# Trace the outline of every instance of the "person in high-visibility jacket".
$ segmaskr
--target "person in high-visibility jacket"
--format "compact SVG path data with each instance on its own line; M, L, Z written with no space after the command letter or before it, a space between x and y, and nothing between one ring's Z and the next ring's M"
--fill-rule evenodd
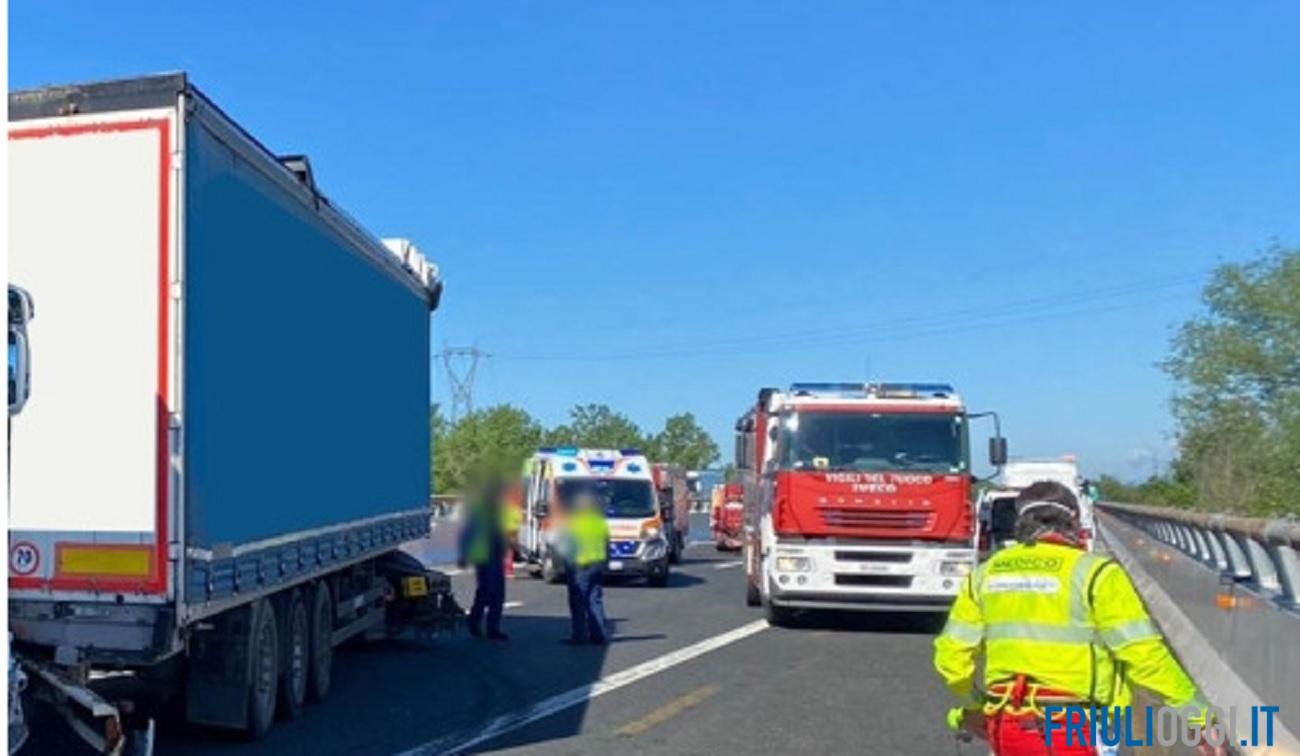
M1080 543L1079 506L1070 489L1054 482L1038 482L1023 490L1017 498L1016 544L997 552L968 576L954 603L944 629L934 643L936 670L963 705L949 712L948 727L986 737L997 756L1049 753L1046 741L1051 730L1051 754L1096 754L1089 725L1087 743L1065 736L1064 722L1046 722L1046 710L1079 712L1078 707L1124 707L1132 704L1131 684L1150 690L1171 707L1194 707L1201 714L1190 723L1204 726L1206 706L1196 687L1168 649L1124 569L1113 560L1087 552ZM982 650L984 658L984 690L977 694L974 683L977 656Z
M522 487L517 483L510 487L502 512L504 533L506 541L503 562L504 574L508 577L513 577L518 545L518 535L522 527L524 517L522 497Z
M486 635L489 640L506 641L509 637L500 629L505 599L504 561L507 549L503 509L504 487L498 483L487 483L466 504L467 509L460 538L460 566L472 565L475 569L476 585L475 597L467 621L468 632L475 637L483 636L483 623L486 618Z
M581 494L576 497L566 522L566 555L568 563L566 572L571 623L571 636L564 642L571 645L603 645L609 642L603 602L603 579L608 557L609 530L600 501L592 494Z

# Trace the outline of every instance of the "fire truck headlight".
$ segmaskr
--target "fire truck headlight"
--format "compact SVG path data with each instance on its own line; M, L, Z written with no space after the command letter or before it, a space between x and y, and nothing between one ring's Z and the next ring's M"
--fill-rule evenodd
M811 560L806 557L797 557L777 556L775 562L775 569L779 572L807 572L811 570Z
M970 573L973 565L967 561L945 561L940 563L940 575L947 576L963 577Z

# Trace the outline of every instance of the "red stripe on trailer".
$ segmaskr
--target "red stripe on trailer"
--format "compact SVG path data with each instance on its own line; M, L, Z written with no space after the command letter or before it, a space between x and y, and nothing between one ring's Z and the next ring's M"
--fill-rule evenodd
M170 335L168 303L170 246L171 120L167 118L54 125L12 130L8 134L9 141L108 133L155 130L159 135L158 282L157 300L158 312L157 347L158 351L156 406L155 539L155 561L153 573L147 581L124 579L9 577L10 588L161 594L167 591L169 458L168 431L169 362L168 347Z

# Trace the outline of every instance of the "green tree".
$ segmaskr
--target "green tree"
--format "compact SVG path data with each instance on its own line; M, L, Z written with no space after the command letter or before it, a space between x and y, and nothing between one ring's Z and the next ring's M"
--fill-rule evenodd
M525 458L542 443L543 427L525 411L507 404L503 404L470 413L451 426L442 420L443 431L434 435L433 470L435 489L438 493L461 492L475 475L488 473L510 475L517 473ZM438 417L435 407L434 428L438 429Z
M545 437L547 445L564 446L568 445L586 448L607 448L611 449L632 448L645 449L648 440L636 424L624 415L613 410L606 405L588 404L575 406L570 412L569 422L546 432Z
M437 485L436 474L438 465L437 450L449 431L450 425L445 416L442 415L440 405L435 403L430 406L430 491L441 493Z
M1294 461L1300 457L1300 250L1274 249L1254 261L1220 265L1202 294L1206 312L1184 324L1173 341L1172 355L1162 365L1179 384L1173 407L1178 421L1182 474L1200 507L1261 515L1300 510L1300 479Z
M670 416L665 422L664 429L651 439L648 451L655 461L669 462L681 465L690 470L705 469L719 458L720 453L717 445L710 436L697 422L693 414L686 412Z

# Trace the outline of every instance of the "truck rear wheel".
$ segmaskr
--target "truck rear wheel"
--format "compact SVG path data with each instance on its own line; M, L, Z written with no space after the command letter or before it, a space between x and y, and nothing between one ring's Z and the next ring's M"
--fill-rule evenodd
M252 739L259 739L265 735L274 723L277 703L279 644L274 609L268 600L262 599L252 606L253 623L249 641L251 645L251 673L249 681L248 699L249 711L246 732Z
M309 636L308 678L306 692L307 699L316 702L323 700L329 692L332 673L332 665L334 612L329 587L322 581L317 584L313 593L309 618L310 629Z
M301 592L295 589L285 605L285 614L281 625L285 634L281 674L279 684L279 694L280 714L287 719L295 719L300 715L306 696L309 673L310 634L307 608Z

